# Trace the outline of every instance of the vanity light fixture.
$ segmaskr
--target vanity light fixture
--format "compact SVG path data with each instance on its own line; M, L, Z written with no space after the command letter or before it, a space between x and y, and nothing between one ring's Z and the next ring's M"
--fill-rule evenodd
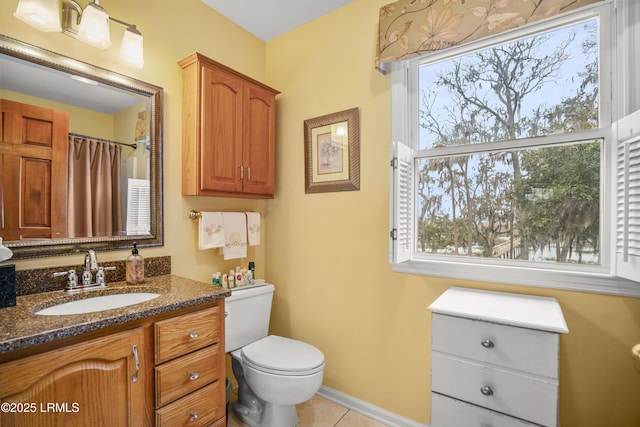
M61 32L60 17L58 11L58 0L19 0L18 6L14 16L19 19L33 26L41 31L48 32Z
M107 49L111 45L110 20L126 27L120 49L120 54L123 59L138 68L142 68L144 63L143 56L143 38L136 26L109 16L107 12L100 4L100 0L92 0L84 9L74 0L62 0L62 26L58 10L58 0L19 0L18 7L13 16L26 22L42 31L62 32L92 46L102 49Z
M92 46L102 49L108 48L111 44L109 21L109 16L106 10L99 5L99 0L95 0L88 4L84 10L79 14L81 19L77 32L77 39ZM72 2L79 7L78 3ZM65 20L64 23L69 22Z

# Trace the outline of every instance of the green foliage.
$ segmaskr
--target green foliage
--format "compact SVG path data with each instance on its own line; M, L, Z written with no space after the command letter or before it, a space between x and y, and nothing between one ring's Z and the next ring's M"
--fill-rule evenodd
M511 248L521 244L521 258L528 259L530 250L555 247L554 262L568 262L575 251L582 263L582 253L588 250L598 254L600 219L600 169L601 141L541 147L537 149L482 152L474 154L426 158L419 162L418 243L421 251L435 253L463 253L485 257L495 256L495 248L502 243ZM527 112L523 106L554 82L561 67L570 58L569 47L576 37L571 32L564 41L550 47L548 36L540 35L466 55L452 61L451 66L440 73L432 86L423 88L420 109L420 125L432 138L433 147L465 145L586 130L598 127L598 95L597 44L594 37L582 43L582 53L588 65L573 77L579 80L576 93L551 106L541 101L536 108ZM444 96L450 97L444 108L439 100ZM584 31L593 32L593 27L585 26Z

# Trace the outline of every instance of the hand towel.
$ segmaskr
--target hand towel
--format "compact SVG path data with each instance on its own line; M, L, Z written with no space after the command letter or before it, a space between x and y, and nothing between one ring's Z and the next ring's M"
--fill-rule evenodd
M246 258L247 254L247 227L246 216L244 212L223 212L222 214L225 239L225 243L223 251L224 260L242 258Z
M223 227L223 218L221 212L202 212L199 221L199 249L201 250L224 247L225 243L225 237Z
M248 242L249 246L255 246L260 244L260 228L261 218L260 213L256 212L246 212L247 220Z

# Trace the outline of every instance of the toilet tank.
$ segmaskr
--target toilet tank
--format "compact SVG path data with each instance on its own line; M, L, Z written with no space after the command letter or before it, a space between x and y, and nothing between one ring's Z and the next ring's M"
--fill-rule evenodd
M267 336L270 318L270 314L274 289L274 285L269 284L262 286L245 288L241 287L232 289L232 295L225 298L225 352L227 353L238 349Z

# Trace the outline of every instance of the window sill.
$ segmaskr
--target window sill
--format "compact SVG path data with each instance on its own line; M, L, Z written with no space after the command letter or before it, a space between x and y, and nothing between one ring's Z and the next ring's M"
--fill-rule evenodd
M528 268L490 265L468 264L428 260L413 260L391 265L395 272L430 276L508 284L530 286L536 287L623 296L640 297L640 283L617 277L604 274L591 274Z

